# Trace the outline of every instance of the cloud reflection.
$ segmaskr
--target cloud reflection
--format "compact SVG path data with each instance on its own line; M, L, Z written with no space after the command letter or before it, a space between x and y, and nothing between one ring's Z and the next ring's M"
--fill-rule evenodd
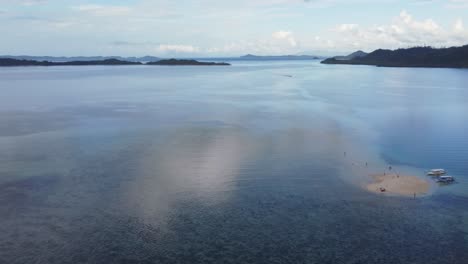
M230 192L234 186L237 177L242 174L241 170L252 156L255 145L249 138L236 129L225 127L195 127L176 128L163 142L154 142L148 145L138 167L138 176L130 186L129 194L131 199L144 215L151 217L157 214L159 217L170 210L176 201L197 199L199 202L212 204L226 201L230 196Z

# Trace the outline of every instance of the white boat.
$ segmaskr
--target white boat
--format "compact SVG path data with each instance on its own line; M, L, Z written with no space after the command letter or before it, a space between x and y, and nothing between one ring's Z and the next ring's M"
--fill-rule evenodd
M454 182L454 178L451 176L439 176L437 180L437 182L444 183L449 183Z
M430 170L427 174L427 175L432 176L438 176L443 175L447 172L443 169L434 169Z

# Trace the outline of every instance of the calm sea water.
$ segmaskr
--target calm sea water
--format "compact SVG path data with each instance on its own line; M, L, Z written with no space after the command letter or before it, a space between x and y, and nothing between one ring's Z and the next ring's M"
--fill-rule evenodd
M416 69L321 65L315 62L236 62L232 67L59 67L2 68L0 74L0 263L422 263L468 263L468 74L467 70L445 69ZM350 167L369 162L369 169L378 172L391 165L402 172L424 177L424 169L443 167L456 177L458 183L447 186L432 185L431 195L415 199L373 194L360 187L368 176Z

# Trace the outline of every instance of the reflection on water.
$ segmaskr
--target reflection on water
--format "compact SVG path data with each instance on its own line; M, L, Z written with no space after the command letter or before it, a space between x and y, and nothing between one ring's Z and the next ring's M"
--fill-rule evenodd
M368 67L326 66L308 62L246 63L220 68L112 67L26 68L4 69L0 70L0 86L4 95L0 101L0 263L397 263L462 263L468 256L468 194L467 159L468 139L465 135L468 93L465 71L441 69L391 69ZM390 164L400 170L418 174L428 167L446 167L458 180L458 184L434 189L433 195L417 199L390 197L369 193L360 188L370 170L380 170Z

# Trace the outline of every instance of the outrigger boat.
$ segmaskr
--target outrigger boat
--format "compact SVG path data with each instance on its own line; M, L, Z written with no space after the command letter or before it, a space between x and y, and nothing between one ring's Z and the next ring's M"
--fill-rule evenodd
M437 180L437 182L442 183L450 183L455 181L453 177L451 176L439 176Z
M430 170L427 174L427 175L432 176L438 176L443 175L447 172L443 169L434 169Z

